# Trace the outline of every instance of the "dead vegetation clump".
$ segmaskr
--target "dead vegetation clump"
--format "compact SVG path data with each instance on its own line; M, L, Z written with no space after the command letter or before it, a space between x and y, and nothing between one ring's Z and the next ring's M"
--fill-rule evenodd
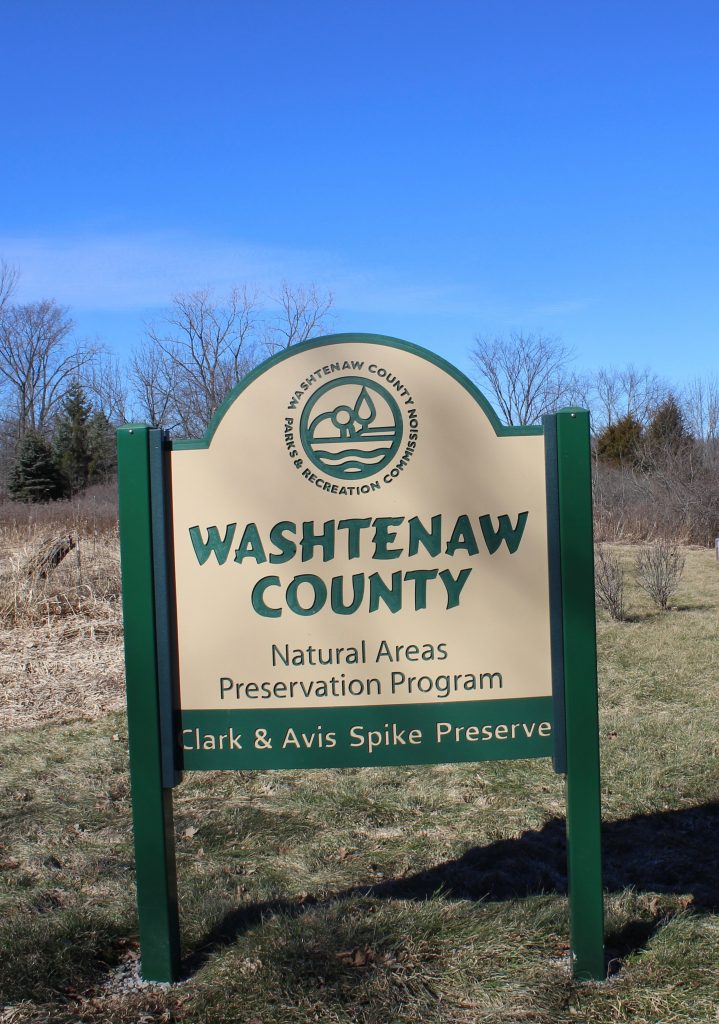
M101 534L115 529L117 525L117 486L115 481L91 486L71 499L40 503L27 503L0 498L0 528L26 528L34 526L57 532L67 531L71 525L85 535Z
M659 539L654 544L642 547L637 556L635 566L638 583L661 610L667 610L671 598L679 588L685 565L685 558L677 544L665 539Z
M101 530L88 528L88 523L76 518L71 530L56 531L51 523L0 524L0 717L0 724L6 727L31 726L46 720L60 721L97 717L122 706L124 702L119 544L116 525Z
M59 534L47 526L30 525L0 528L0 618L10 627L49 621L70 616L81 616L89 621L115 619L118 613L120 597L119 545L117 528L95 533L75 528Z
M624 569L620 560L614 552L602 544L596 544L595 549L595 589L598 602L609 614L614 619L621 622L625 617L625 607L624 603L625 583Z

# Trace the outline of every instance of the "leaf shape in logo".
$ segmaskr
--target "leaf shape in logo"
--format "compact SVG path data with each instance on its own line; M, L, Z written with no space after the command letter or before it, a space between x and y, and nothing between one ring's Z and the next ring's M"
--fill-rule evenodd
M354 405L354 416L365 426L372 422L376 416L376 408L368 392L366 387L363 386Z

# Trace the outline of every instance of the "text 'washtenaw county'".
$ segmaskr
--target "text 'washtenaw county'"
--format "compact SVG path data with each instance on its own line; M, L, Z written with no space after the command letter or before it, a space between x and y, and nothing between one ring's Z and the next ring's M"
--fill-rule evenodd
M512 523L509 514L498 515L496 527L489 513L473 518L465 514L458 516L449 529L441 514L432 516L428 524L417 516L350 518L322 523L279 521L263 534L256 523L247 523L239 534L237 523L227 523L222 533L217 525L189 528L189 535L197 562L202 567L213 557L219 566L227 563L235 565L283 564L296 559L304 563L320 557L324 564L340 557L350 560L361 558L384 561L420 555L433 558L478 556L483 549L493 556L504 543L509 554L518 552L529 514L523 510ZM389 579L378 572L333 576L329 582L314 573L300 573L284 584L277 575L263 576L252 587L251 604L257 615L273 618L281 616L285 607L296 615L311 616L326 608L339 615L349 615L366 606L371 613L384 608L396 613L406 603L417 611L427 607L427 589L439 589L448 610L457 606L472 569L463 567L455 576L450 569L415 568L389 573Z

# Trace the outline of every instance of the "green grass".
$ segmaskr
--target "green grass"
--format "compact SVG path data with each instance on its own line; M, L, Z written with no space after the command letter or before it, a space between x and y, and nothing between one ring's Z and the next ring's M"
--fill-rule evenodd
M177 986L120 993L113 981L119 967L137 956L131 827L126 764L126 730L122 716L10 733L0 740L0 999L2 1024L33 1022L138 1022L303 1024L310 1021L376 1024L399 1022L575 1024L717 1022L719 1010L719 875L715 863L719 828L719 641L719 568L712 552L691 550L675 609L660 614L635 588L628 593L629 623L599 622L606 907L610 977L605 983L576 984L569 975L562 781L545 761L392 769L265 773L199 773L184 780L175 798L179 887L187 979Z

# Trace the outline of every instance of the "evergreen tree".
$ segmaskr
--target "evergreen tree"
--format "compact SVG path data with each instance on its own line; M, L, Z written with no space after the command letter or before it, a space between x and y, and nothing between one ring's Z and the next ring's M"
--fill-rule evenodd
M81 384L76 380L70 387L63 403L62 411L58 419L55 435L55 448L57 463L65 479L67 488L70 494L74 494L86 487L88 483L91 458L90 445L90 421L92 406L86 397Z
M630 413L611 424L608 425L597 438L596 445L597 455L600 460L611 463L628 465L635 464L639 457L639 445L642 439L642 427L640 422Z
M680 453L691 445L692 437L686 427L683 414L675 397L670 394L664 402L659 406L650 423L647 432L647 445L651 459L655 460L663 455L670 455Z
M89 450L90 458L88 470L88 483L103 483L114 477L116 470L116 452L115 431L106 415L100 409L91 419L89 425Z
M9 493L16 500L24 502L45 502L65 497L65 489L63 477L54 458L51 446L38 432L29 429L24 436L9 482Z

